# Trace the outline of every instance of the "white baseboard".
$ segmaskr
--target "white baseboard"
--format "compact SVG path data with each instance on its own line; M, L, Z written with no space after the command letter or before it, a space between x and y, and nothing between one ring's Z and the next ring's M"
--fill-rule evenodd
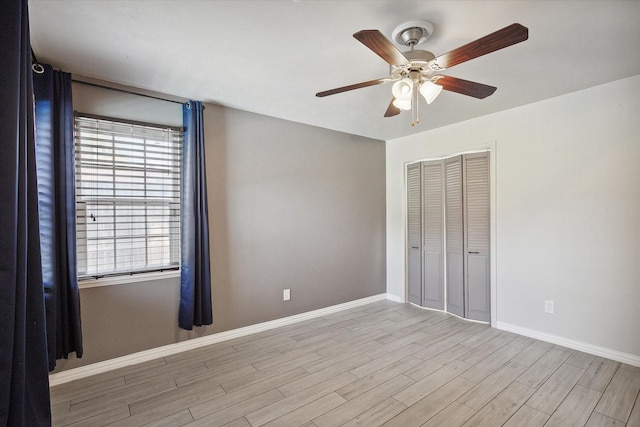
M386 293L386 299L396 302L403 303L405 302L402 297Z
M595 345L558 336L509 324L507 323L498 321L495 328L547 342L602 357L631 365L640 367L640 356L622 352Z
M387 299L395 301L386 294L380 294L295 315L236 329L192 339L147 350L116 358L56 373L49 374L49 381L51 387L112 370L152 360L185 351L256 333L275 328L315 318Z

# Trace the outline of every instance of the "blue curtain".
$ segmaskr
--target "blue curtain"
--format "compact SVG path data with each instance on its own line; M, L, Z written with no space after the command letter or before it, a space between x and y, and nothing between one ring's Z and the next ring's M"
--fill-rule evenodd
M0 40L0 155L2 162L0 173L0 276L0 426L43 426L51 424L44 305L39 235L33 104L33 92L29 34L28 0L5 0L0 3L0 26L2 33Z
M207 196L205 166L203 114L203 107L201 101L189 101L183 108L183 122L185 129L183 142L182 165L181 212L181 294L179 314L179 328L190 330L195 326L210 325L213 321L211 295Z
M80 314L80 307L76 263L75 168L73 132L73 112L71 92L71 75L44 65L44 73L34 75L36 146L40 224L40 235L42 255L43 282L45 298L49 370L54 370L56 363L56 359L67 358L70 353L75 352L77 357L81 357L83 353Z

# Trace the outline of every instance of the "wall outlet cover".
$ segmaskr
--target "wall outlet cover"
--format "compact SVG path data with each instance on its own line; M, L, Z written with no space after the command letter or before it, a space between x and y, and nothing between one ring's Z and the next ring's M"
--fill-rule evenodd
M552 300L545 300L544 305L545 312L550 314L554 314L554 301Z
M287 301L290 300L290 289L284 289L283 292L283 301Z

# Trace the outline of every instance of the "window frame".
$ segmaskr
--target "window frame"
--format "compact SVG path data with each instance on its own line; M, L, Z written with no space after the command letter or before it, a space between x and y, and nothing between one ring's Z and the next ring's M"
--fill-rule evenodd
M180 127L91 114L74 111L74 145L75 153L74 182L76 186L76 213L77 229L76 238L78 270L78 281L81 288L88 288L92 287L179 277L181 259L180 254L180 228L182 163L182 148L184 133L184 128ZM153 132L162 132L166 131L172 134L168 142L179 150L177 161L173 158L171 166L177 165L179 169L177 175L177 195L172 201L158 202L156 199L155 203L166 204L169 210L166 222L168 227L167 236L170 242L162 246L169 249L169 264L151 267L134 267L127 270L104 272L95 271L85 275L80 276L80 269L82 246L85 250L84 255L85 263L87 258L87 239L86 230L82 230L82 223L87 224L88 216L84 215L82 222L78 216L81 204L87 203L78 192L78 183L82 181L79 171L81 154L77 151L82 139L77 133L80 126L78 119L96 120L111 123L116 126L131 126L149 128ZM148 228L150 223L145 212L144 219L145 258L149 256ZM118 205L117 197L113 195L113 217L114 230L116 222L116 209ZM114 231L113 239L114 251L114 267L118 262L115 251L115 247L118 237ZM121 201L120 206L129 206L131 210L136 203L147 204L142 200L138 200L132 204ZM145 199L149 184L145 178L144 185ZM146 170L147 155L146 150L143 156ZM104 131L112 138L116 132ZM115 177L112 183L114 191L116 187ZM173 213L177 204L178 214ZM116 150L113 142L112 149ZM176 227L174 222L178 218ZM140 137L144 138L141 131Z

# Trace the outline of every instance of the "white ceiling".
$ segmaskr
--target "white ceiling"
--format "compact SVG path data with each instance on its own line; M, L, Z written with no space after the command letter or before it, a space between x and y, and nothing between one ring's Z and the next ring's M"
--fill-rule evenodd
M383 140L392 139L549 98L634 75L640 74L640 1L362 1L320 1L300 0L242 1L143 0L131 1L53 0L30 0L31 41L38 60L69 72L180 97L189 98L294 121ZM389 85L370 87L322 98L315 97L315 92L388 76L388 64L351 36L361 29L379 29L387 38L400 23L424 19L433 23L435 32L423 47L437 56L518 21L529 29L529 40L446 70L442 73L499 87L495 94L483 100L444 91L432 105L420 105L420 123L412 128L408 112L389 118L382 117L391 98Z

